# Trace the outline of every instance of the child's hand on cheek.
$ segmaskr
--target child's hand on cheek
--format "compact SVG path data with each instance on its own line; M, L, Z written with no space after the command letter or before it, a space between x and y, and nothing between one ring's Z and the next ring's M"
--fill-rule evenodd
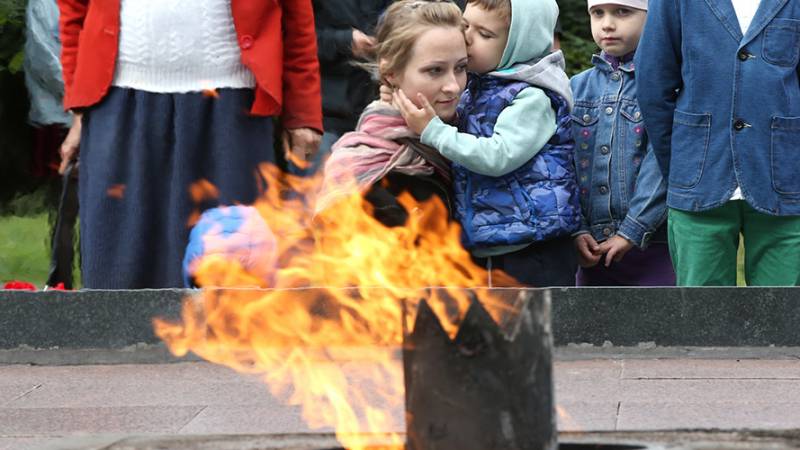
M436 115L435 111L425 96L420 93L417 96L422 108L418 108L405 94L400 88L394 95L394 102L400 111L410 129L420 136L429 123Z
M634 244L621 236L616 235L600 244L600 252L601 254L605 253L605 266L609 267L612 261L617 262L621 261L627 252L633 248Z

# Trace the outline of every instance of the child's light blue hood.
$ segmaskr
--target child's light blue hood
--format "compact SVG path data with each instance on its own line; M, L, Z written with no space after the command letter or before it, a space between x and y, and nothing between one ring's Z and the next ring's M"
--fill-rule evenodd
M523 81L535 86L551 90L565 98L572 108L573 100L567 75L564 71L565 65L562 51L551 52L554 31L559 12L559 8L555 0L511 0L512 14L508 41L497 70L488 75Z
M509 68L515 64L542 58L550 53L553 43L553 34L559 13L559 9L555 0L511 0L511 22L508 40L498 68L500 70Z

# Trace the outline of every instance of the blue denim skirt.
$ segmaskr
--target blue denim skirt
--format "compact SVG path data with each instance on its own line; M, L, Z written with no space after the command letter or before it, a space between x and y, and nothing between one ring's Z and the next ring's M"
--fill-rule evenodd
M257 172L258 164L275 161L272 118L248 115L255 94L250 89L220 89L217 96L208 96L201 93L173 94L152 93L123 88L111 88L102 102L86 110L83 117L80 153L79 183L82 281L84 288L101 289L171 288L183 286L182 261L194 213L221 204L252 203L264 184ZM216 187L216 195L207 196L200 202L190 194L190 187L204 180Z

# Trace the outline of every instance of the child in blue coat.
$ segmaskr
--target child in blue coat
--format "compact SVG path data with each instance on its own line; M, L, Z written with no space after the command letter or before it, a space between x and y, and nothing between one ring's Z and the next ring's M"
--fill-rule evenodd
M580 226L580 211L573 157L573 141L570 130L570 112L572 98L561 52L551 53L558 8L555 0L472 0L467 2L464 17L470 76L465 93L459 100L457 126L452 126L437 118L427 98L414 98L415 104L400 91L397 95L399 106L410 128L421 135L421 142L436 149L452 162L456 216L463 228L463 241L474 257L489 270L501 270L526 286L572 286L577 265L571 236Z
M643 119L636 97L636 73L633 59L647 15L648 0L589 0L588 5L593 38L602 51L591 59L595 67L573 77L571 84L575 101L572 130L576 143L575 157L581 196L581 204L584 220L575 242L580 264L577 279L578 286L654 286L675 285L675 278L666 240L666 185L649 142Z

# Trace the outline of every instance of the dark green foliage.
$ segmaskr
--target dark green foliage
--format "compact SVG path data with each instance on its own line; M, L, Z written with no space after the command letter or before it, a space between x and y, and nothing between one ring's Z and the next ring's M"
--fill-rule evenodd
M0 214L6 209L9 200L22 193L34 189L39 181L31 179L30 171L31 151L31 128L27 125L28 103L22 68L24 38L24 17L27 0L0 0L0 162Z
M565 54L567 69L567 73L571 76L590 67L591 55L599 51L592 39L586 0L557 0L560 10L560 19L562 30L562 38L561 47Z
M0 71L8 71L12 73L17 73L22 70L24 35L24 19L26 0L0 0Z

